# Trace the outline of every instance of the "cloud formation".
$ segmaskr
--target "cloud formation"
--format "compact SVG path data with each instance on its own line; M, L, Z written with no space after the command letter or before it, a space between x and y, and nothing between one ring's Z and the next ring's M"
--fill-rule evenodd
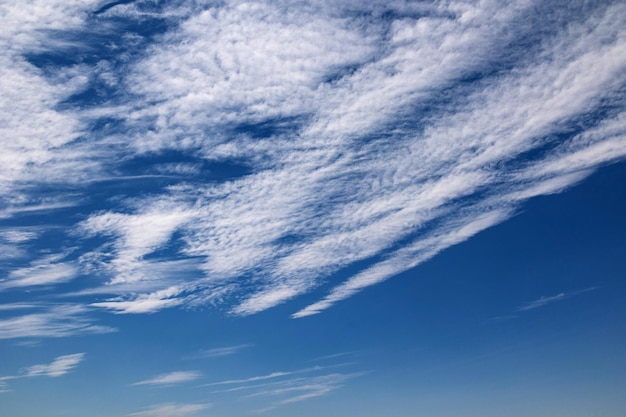
M94 319L88 316L89 310L83 306L70 304L53 306L19 305L20 309L39 310L25 314L0 319L0 339L64 337L85 334L100 334L114 332L117 330L111 327L95 324Z
M67 374L83 361L86 355L85 353L79 353L75 354L65 355L57 357L54 361L49 364L41 364L35 365L22 369L18 375L0 377L0 393L9 392L8 385L5 381L23 378L39 377L43 376L56 378Z
M36 0L25 4L7 4L2 7L3 30L0 39L1 50L0 57L2 75L0 79L0 89L3 93L0 99L0 133L3 138L11 138L3 143L3 151L0 155L0 188L3 196L12 195L11 199L2 198L3 205L8 203L13 206L27 204L31 198L28 193L20 190L24 185L32 186L42 180L64 183L77 180L89 165L87 155L76 148L67 148L67 145L77 140L83 128L80 118L76 115L58 110L58 103L66 99L86 85L88 78L78 66L59 71L49 76L27 60L26 54L63 46L63 40L45 35L56 30L79 30L84 27L84 19L88 10L98 2L81 0L61 1L46 1ZM74 176L68 177L67 172L73 172Z
M201 350L198 354L193 357L195 358L214 358L233 355L244 349L251 347L253 345L246 344L240 345L221 347Z
M128 416L139 417L185 417L198 415L199 412L210 407L210 404L192 404L170 403L156 405L145 409L145 410L130 414Z
M25 376L28 377L43 376L54 377L58 377L66 374L84 360L85 353L78 353L76 354L66 355L58 357L51 363L47 365L35 365L25 369Z
M201 375L199 372L191 371L178 371L159 375L153 378L134 383L133 385L139 386L140 385L171 385L178 384L195 380L201 377Z
M78 292L88 306L119 314L153 313L166 308L216 306L236 315L253 315L321 287L327 295L307 306L294 306L293 318L315 315L370 286L380 283L511 217L529 198L565 191L599 168L626 157L626 31L626 7L618 2L561 4L523 1L509 3L448 1L425 4L398 2L347 2L335 6L321 0L294 4L261 1L161 3L133 2L102 8L98 2L30 2L27 12L14 5L4 9L9 28L2 36L4 70L2 107L6 137L14 138L1 158L0 189L16 197L3 202L0 217L11 218L74 208L81 216L66 218L66 237L75 241L77 259L31 262L15 268L0 284L2 288L62 284L82 275L98 277ZM36 237L7 230L1 243L13 259L24 253L20 244ZM157 35L147 35L137 28L156 19L163 25ZM95 32L109 35L112 43L98 46L88 34ZM83 58L68 62L38 58L69 54Z
M341 373L340 372L326 373L330 369L345 366L352 364L339 364L328 366L318 366L290 371L280 371L248 378L220 381L201 385L201 387L220 387L211 394L225 395L230 394L243 395L238 399L247 401L258 400L270 404L256 412L265 412L283 405L302 401L317 397L322 396L342 387L344 382L366 374L363 372Z
M591 287L586 289L573 292L567 293L562 292L553 296L543 296L533 301L521 306L516 309L517 312L521 312L535 309L550 304L567 299L580 294L587 292L592 291L596 289L595 287Z
M35 261L29 267L16 269L9 274L8 278L4 280L0 280L0 290L10 288L49 285L67 282L72 280L77 276L78 272L76 268L71 264L60 262L56 262L63 256L54 255Z

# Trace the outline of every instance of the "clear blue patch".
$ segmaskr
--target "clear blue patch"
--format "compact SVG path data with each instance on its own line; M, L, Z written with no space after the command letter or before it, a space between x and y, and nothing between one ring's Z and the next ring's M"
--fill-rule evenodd
M306 117L302 116L296 116L292 117L288 117L268 119L258 122L249 122L241 123L233 127L232 129L234 133L246 135L252 138L258 139L267 138L275 136L279 136L287 134L291 132L297 132L300 127L306 122Z
M97 15L101 14L114 7L120 5L129 4L134 2L137 0L118 0L110 3L108 3L102 6L97 10L93 12L93 15Z

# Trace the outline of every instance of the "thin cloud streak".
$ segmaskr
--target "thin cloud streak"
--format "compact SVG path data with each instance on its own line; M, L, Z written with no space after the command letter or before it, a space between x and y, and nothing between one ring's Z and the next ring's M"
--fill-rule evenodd
M51 363L47 365L35 365L25 369L25 377L34 377L39 376L58 377L64 375L74 368L85 359L85 353L78 353L76 354L66 355L58 357Z
M263 409L256 411L260 413L269 411L278 407L303 401L322 396L343 387L344 383L352 379L365 375L367 372L355 372L357 373L343 374L337 373L301 378L290 379L259 387L260 389L255 392L244 397L244 399L249 399L266 397L271 399L273 404Z
M259 413L264 412L289 404L303 401L325 395L342 387L344 383L352 379L366 374L366 372L360 372L342 373L338 372L330 373L325 373L328 369L352 365L352 362L327 366L318 366L287 372L274 372L269 374L242 379L221 381L216 383L204 384L198 387L217 386L226 386L210 393L214 395L219 395L221 399L226 395L244 395L239 397L239 401L247 401L258 400L270 403L267 407L254 411Z
M21 370L19 374L14 376L8 376L0 377L0 393L9 392L6 381L24 378L41 377L51 377L56 378L65 375L71 371L84 361L86 354L84 353L73 354L60 356L55 359L49 364L41 364L30 366Z
M203 375L201 373L194 371L177 371L169 373L160 375L155 377L132 384L133 386L150 385L172 385L179 384L195 380L201 377Z
M318 314L332 305L353 295L364 288L384 281L433 257L442 250L466 240L477 233L485 229L501 222L508 218L508 212L496 211L492 213L482 214L477 219L475 215L469 215L456 221L440 234L429 238L420 240L396 253L396 255L367 269L361 273L356 275L341 285L333 289L330 294L323 299L293 314L291 318L300 318Z
M84 334L102 334L118 331L114 328L95 324L95 320L89 317L89 309L80 305L67 304L48 307L44 307L44 312L37 312L1 319L0 320L0 339L27 338L47 338L66 337Z
M31 266L26 268L16 269L9 274L8 278L4 280L0 280L0 291L9 288L37 286L51 285L68 282L74 279L78 274L78 270L72 264L60 262L55 262L58 256L50 256L36 262Z
M586 289L573 292L569 293L562 292L553 296L543 296L533 301L519 307L514 311L521 312L531 310L550 304L564 300L596 289L596 287L592 287Z
M219 357L228 356L236 354L242 350L254 346L249 344L243 344L245 345L240 345L221 347L201 350L200 352L190 358L194 359L217 358Z
M554 296L544 297L543 296L536 300L527 304L516 309L516 311L525 311L533 309L544 306L551 303L565 299L565 293L560 293Z
M201 387L214 386L222 385L243 384L271 379L278 378L290 375L295 372L274 372L269 374L260 376L252 377L244 379L227 380L211 383L201 385Z
M206 403L200 404L169 403L168 403L164 404L156 405L135 413L129 414L132 417L185 417L198 415L198 413L211 407L211 405Z
M221 381L200 385L199 387L215 386L224 385L247 384L254 382L262 381L280 378L297 374L317 372L331 368L333 368L351 365L353 363L343 363L339 364L324 366L317 366L291 371L283 371L273 372L269 374L242 379L237 379Z

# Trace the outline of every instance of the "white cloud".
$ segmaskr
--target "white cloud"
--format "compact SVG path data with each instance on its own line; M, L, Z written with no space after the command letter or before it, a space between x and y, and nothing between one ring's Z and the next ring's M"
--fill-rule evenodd
M7 218L19 215L40 214L57 210L78 206L82 202L80 198L74 195L59 195L48 197L42 197L31 195L15 195L19 197L7 202L6 207L0 210L0 218ZM47 178L53 178L51 176Z
M10 388L9 390L8 388L8 384L2 381L0 381L0 394L3 393L11 392Z
M538 299L523 306L518 308L517 311L524 311L534 309L545 305L554 302L563 300L565 297L565 293L560 293L554 296L544 297L543 296Z
M591 287L586 289L573 292L567 293L562 292L553 296L543 296L533 301L521 306L516 309L517 312L527 311L560 301L562 301L568 298L587 292L592 291L596 289L595 287Z
M7 242L14 243L21 243L29 241L35 239L39 234L35 231L29 230L9 229L11 230L6 230L0 233L0 234Z
M9 288L35 286L59 284L73 280L78 274L76 267L69 263L56 262L59 257L55 255L51 255L33 262L30 267L22 268L11 271L7 279L0 281L0 290Z
M115 299L107 301L92 303L91 306L109 309L119 314L128 314L153 313L165 308L172 307L182 304L185 301L181 298L172 297L168 295L168 290L145 295L139 295L135 300L126 301Z
M325 395L341 387L343 382L353 376L349 376L338 374L334 374L316 378L312 381L307 381L307 383L286 388L279 388L265 393L265 395L270 395L277 396L288 394L288 398L282 400L280 404L288 404L298 402Z
M10 303L8 304L0 304L0 311L7 311L21 309L29 309L36 308L38 304L18 303Z
M201 385L204 386L228 385L235 384L246 384L252 382L262 381L272 379L279 378L293 374L295 372L274 372L269 374L258 376L243 379L227 380Z
M337 302L347 298L366 287L377 284L397 274L413 267L431 258L441 251L453 245L460 243L485 229L501 222L508 217L508 212L496 210L496 211L478 214L472 213L466 216L454 220L449 224L442 227L429 237L420 239L395 253L392 257L373 266L354 276L342 284L334 288L331 293L321 300L308 306L292 315L293 318L299 318L317 314L330 307Z
M271 399L271 405L257 412L265 412L276 408L282 405L300 402L325 395L342 387L344 383L351 379L364 375L364 372L359 373L343 374L337 373L307 377L287 379L287 380L251 387L255 392L248 394L245 398L252 398L267 397Z
M278 379L298 374L303 374L317 372L330 368L344 366L347 364L335 364L337 365L321 366L317 366L290 371L278 371L263 375L255 376L242 379L233 379L209 383L201 385L203 387L209 386L232 385L246 385L255 382ZM256 387L256 385L251 385L248 387ZM227 392L225 391L215 391L218 392Z
M590 173L593 168L624 156L624 116L611 117L536 158L522 159L526 153L547 147L568 122L599 106L603 99L620 100L614 92L623 80L623 6L613 5L583 20L561 22L568 27L542 42L532 56L498 77L485 77L479 89L460 90L464 97L443 96L450 103L417 125L407 108L425 106L465 77L487 69L500 57L499 44L524 35L526 28L516 24L527 15L541 20L523 1L503 8L493 1L478 4L440 3L425 18L401 18L385 23L323 12L316 7L288 9L259 2L211 7L193 15L149 51L146 59L134 65L128 81L140 99L127 121L141 133L133 143L140 150L167 148L183 150L200 149L206 160L244 158L254 165L252 175L222 182L171 187L168 194L147 200L132 214L102 213L87 219L82 228L92 233L111 234L115 241L115 258L107 264L115 275L112 283L151 278L142 272L142 258L160 248L179 231L182 256L202 257L205 277L185 284L175 296L160 297L158 291L96 304L120 312L150 312L167 307L211 300L230 300L229 295L238 294L234 314L253 314L281 303L318 286L325 277L357 261L371 259L377 262L333 290L326 298L293 316L313 314L367 287L414 266L511 215L520 202L537 195L562 191ZM234 135L232 129L257 123L276 124L268 138L250 138L245 129ZM154 134L144 135L147 119ZM253 277L242 286L240 276ZM409 247L399 248L399 242L408 241Z
M15 245L8 245L0 244L0 260L14 259L19 258L26 256L26 252L20 248Z
M253 345L243 344L245 345L240 345L221 347L201 350L197 355L193 356L193 358L213 358L234 355L242 350L252 346Z
M201 377L201 373L194 371L178 371L160 375L153 378L141 381L133 384L134 385L171 385L178 384L195 380Z
M344 363L327 366L317 366L285 372L281 371L247 378L222 381L201 385L201 387L211 386L220 388L210 393L222 397L229 395L244 395L239 397L240 401L246 400L259 399L269 405L256 412L263 412L271 410L283 405L302 401L324 395L343 386L343 383L351 379L364 375L364 372L341 373L322 373L331 368L353 365L349 363Z
M179 23L119 69L109 63L68 67L55 75L47 75L22 58L26 51L54 49L62 39L44 39L39 33L47 28L83 30L86 10L97 8L94 2L30 2L28 14L17 6L6 8L12 28L4 36L8 94L2 104L12 138L0 176L4 191L43 181L94 184L105 179L169 175L173 185L127 199L114 195L105 211L92 211L77 227L80 238L106 241L79 257L82 269L106 276L107 286L83 289L81 295L111 294L115 297L89 303L116 313L150 313L168 307L224 303L234 315L256 314L311 290L350 265L366 265L342 283L331 282L329 295L294 314L295 318L315 314L369 286L415 266L514 214L524 201L538 195L562 192L601 166L626 157L626 118L623 90L626 58L626 7L618 2L593 6L592 13L575 2L569 10L525 1L502 3L490 0L478 3L441 1L431 5L381 2L330 4L320 1L298 4L259 1L165 6L162 15ZM93 109L60 111L57 104L84 86L88 77L99 77L124 98ZM82 202L80 194L54 199L24 189L0 216L9 216ZM52 262L42 274L24 268L11 282L22 285L36 285L69 279L72 265ZM126 177L119 162L157 155L184 154L185 161L157 161ZM241 160L247 174L224 179L211 178L211 165ZM112 115L119 119L120 133L84 133L86 123ZM103 14L142 19L141 11L133 4L111 7ZM176 271L175 262L187 262L184 270ZM515 47L524 38L531 46ZM15 107L22 93L28 97Z
M78 68L71 68L56 74L53 80L49 79L37 68L26 60L23 55L42 50L50 37L46 36L47 31L77 29L83 26L87 11L98 2L77 0L63 1L34 0L27 3L4 4L0 12L4 30L0 36L0 89L2 93L0 100L0 136L4 138L0 155L0 189L4 195L25 196L17 184L33 184L41 181L66 182L80 179L84 167L91 165L78 160L86 156L77 151L60 150L66 145L76 140L83 128L81 121L75 115L59 111L56 107L58 103L81 89L88 79ZM72 170L73 176L66 176Z
M94 320L87 315L88 311L85 307L78 305L60 305L56 306L48 307L42 312L38 312L0 319L0 339L25 338L60 337L64 337L82 334L95 334L108 333L116 331L114 328L94 324Z
M142 273L143 257L147 255L166 244L174 232L186 222L192 218L192 212L184 207L163 201L147 201L144 211L133 215L114 213L108 213L92 216L81 224L81 229L89 235L99 234L112 235L118 237L116 245L116 256L109 264L116 277L110 282L114 284L137 281L146 278Z
M84 360L86 353L73 354L60 356L55 359L49 364L43 364L35 365L22 369L18 375L0 377L0 393L9 392L8 385L5 381L18 379L44 376L49 377L59 377L64 375L71 371L80 363Z
M167 36L164 44L155 45L149 58L137 64L129 80L129 87L136 93L145 96L145 105L140 106L130 117L131 122L142 123L146 118L157 117L156 132L136 138L135 146L146 149L157 149L163 146L209 146L214 133L214 144L222 140L223 133L215 132L206 136L206 129L217 124L240 123L244 120L259 121L272 117L299 116L310 112L315 105L316 91L325 76L331 71L368 60L375 51L374 44L380 34L369 34L351 20L325 16L319 8L284 7L266 2L236 2L197 11L181 25L180 30Z
M77 366L80 362L84 361L85 353L78 353L76 354L66 355L58 357L51 363L46 365L36 365L29 367L24 370L26 377L47 376L50 377L58 377L64 375Z
M182 417L198 415L198 412L205 410L210 407L210 404L190 404L168 403L153 406L139 412L129 414L129 416L138 417Z

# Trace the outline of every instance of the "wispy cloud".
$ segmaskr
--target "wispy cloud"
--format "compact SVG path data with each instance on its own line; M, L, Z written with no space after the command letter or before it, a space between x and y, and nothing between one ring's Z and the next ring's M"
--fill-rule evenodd
M413 127L402 106L422 106L435 100L434 92L503 58L491 48L506 33L510 39L526 30L515 23L533 11L517 4L504 10L493 4L478 6L439 5L429 19L395 21L391 27L374 26L365 31L358 21L295 10L287 14L262 2L252 8L229 7L208 10L190 18L181 29L134 68L133 78L136 92L159 102L158 111L169 115L158 129L162 134L137 143L142 146L181 147L177 131L192 133L211 125L214 141L199 144L209 158L253 158L253 154L266 156L251 175L217 185L173 188L163 201L171 205L167 212L181 212L177 226L184 236L182 254L206 258L201 268L209 279L196 282L195 290L240 292L233 279L261 269L263 278L251 283L232 312L244 315L262 311L314 288L329 274L359 260L371 259L379 261L335 288L326 298L294 314L294 318L317 313L338 301L416 265L512 215L520 202L533 196L561 191L589 174L587 170L625 155L623 116L619 113L534 159L520 158L531 151L551 147L553 134L609 96L616 101L614 86L621 83L622 23L616 4L584 22L576 21L563 34L539 44L535 60L520 63L514 71L483 80L480 89L463 91L463 97L445 97L450 106ZM229 141L221 133L244 122L252 126L264 121L275 127L268 140L241 135ZM132 250L123 234L114 265L126 262L129 252L145 253L156 246L139 244ZM256 63L244 60L249 47L259 51L259 56L275 56L283 65L268 67L267 61ZM293 49L282 43L282 33L290 44L308 45L310 32L327 42L324 50L314 47ZM284 23L310 20L305 30L291 35ZM133 117L142 121L157 108L142 106ZM144 209L124 220L139 227L143 221ZM215 87L202 95L192 93L208 83ZM228 39L238 39L237 48L222 49ZM334 68L338 81L323 83ZM297 117L292 124L275 125L288 117ZM337 69L351 66L358 69L343 74ZM393 123L408 127L386 132ZM186 53L197 49L207 51L203 56ZM398 242L409 240L409 247L399 248ZM303 62L296 70L287 62ZM261 43L267 33L279 34ZM235 69L241 78L229 78ZM610 33L615 41L604 43ZM187 78L190 83L171 82ZM282 49L285 56L272 53Z
M198 372L194 371L177 371L173 372L159 375L153 378L134 383L133 385L137 386L142 385L172 385L179 384L191 381L196 380L202 376L202 374Z
M355 352L339 352L341 353L337 353L318 357L311 360L312 361L325 361L331 359L343 358L347 356L349 356L355 354Z
M293 375L319 372L331 368L335 368L350 365L343 363L341 364L322 366L316 366L290 371L279 371L257 376L241 379L234 379L215 382L200 385L201 387L225 385L244 385L256 382L277 379Z
M261 409L256 410L257 413L264 413L277 408L283 405L290 404L307 400L325 395L342 387L344 383L351 379L365 375L363 371L358 373L344 374L337 373L307 377L286 379L287 380L251 387L247 387L255 391L243 398L249 399L266 397L271 401L270 405Z
M145 410L130 414L128 416L137 417L185 417L198 415L198 413L209 408L211 405L206 403L200 404L167 403L165 404L156 405L145 409Z
M587 292L592 291L596 289L596 287L591 287L586 289L573 292L567 293L562 292L553 296L543 296L533 301L521 306L515 310L519 312L535 309L540 307L567 299L581 294Z
M7 241L13 243L21 243L29 241L36 238L39 234L35 231L31 230L9 229L4 231L0 232L0 236Z
M39 377L43 376L48 377L59 377L68 373L84 360L86 353L77 353L73 354L60 356L55 359L49 364L41 364L35 365L22 369L18 375L0 377L0 393L4 392L8 392L8 385L5 381L24 378Z
M116 244L116 257L110 265L116 275L111 284L140 280L145 277L141 274L142 259L145 255L149 254L168 242L172 234L187 221L191 219L192 213L179 205L171 204L164 200L157 200L149 203L143 202L148 206L143 213L129 215L114 213L107 213L91 217L81 225L82 230L91 235L99 233L118 237Z
M533 309L544 306L544 305L556 302L565 299L565 293L560 293L553 296L545 297L543 296L538 299L516 309L516 311L524 311Z
M67 304L66 305L48 306L37 306L37 310L44 310L17 316L0 319L0 339L25 338L33 338L64 337L83 334L95 334L108 333L116 331L114 328L95 324L95 320L89 316L89 310L83 306Z
M75 196L53 196L55 197L40 199L42 198L32 197L26 201L18 201L18 203L10 202L0 212L0 218L4 218L13 217L18 215L39 214L53 212L57 210L71 208L79 205L84 202L79 198Z
M69 182L79 178L85 167L92 164L80 162L80 158L87 156L76 149L61 149L77 139L83 127L77 116L60 111L56 107L58 103L81 89L86 84L88 77L76 67L60 71L50 80L41 71L25 59L24 55L43 49L46 42L53 40L45 34L52 30L80 29L90 5L88 1L45 1L37 0L22 5L8 4L3 7L3 30L0 36L2 71L0 89L3 93L0 102L1 113L0 135L8 140L3 142L3 151L0 156L0 188L4 196L11 195L13 210L20 210L14 203L21 200L28 201L28 194L20 190L19 184L28 183L32 186L40 182ZM68 178L67 172L73 172L73 176Z
M287 404L306 400L324 395L343 386L343 383L352 378L363 375L363 373L356 373L352 374L332 374L314 377L299 381L290 381L281 388L277 388L263 392L256 393L255 395L284 396L288 397L281 400L279 404Z
M51 363L46 365L36 365L26 368L24 372L26 377L44 376L53 377L58 377L64 375L77 366L80 362L84 361L85 353L78 353L76 354L66 355L58 357Z
M8 384L0 380L0 394L3 393L11 392L12 391L8 388Z
M166 307L176 306L182 304L184 299L175 297L183 291L178 287L171 287L166 289L157 291L153 293L138 295L134 300L112 299L108 301L92 303L91 305L95 307L101 307L109 309L121 314L138 313L152 313L160 310Z
M209 386L227 385L240 384L244 384L272 379L279 378L293 374L295 372L274 372L264 375L256 376L243 379L239 379L227 380L200 385L204 387Z
M73 280L78 274L77 268L70 263L57 261L64 256L50 255L39 260L32 262L30 267L15 269L9 274L8 278L0 281L0 290L10 288L49 285L64 283Z
M177 22L150 42L137 33L112 41L116 45L94 63L59 64L51 71L26 59L29 54L88 47L87 34L97 30L110 34L122 15L136 23L152 17L134 2L91 14L97 2L36 2L6 7L8 29L2 35L2 121L8 141L0 159L0 190L11 197L0 216L9 217L85 204L81 223L70 226L81 250L79 266L58 261L36 271L33 265L17 271L4 285L22 286L61 283L80 272L96 272L105 279L82 291L82 295L111 294L111 299L90 299L89 305L117 313L152 313L166 308L221 304L235 315L256 314L326 284L332 288L320 300L295 311L294 318L317 314L366 288L403 272L511 217L528 198L565 191L602 166L626 157L626 104L622 92L625 81L626 7L617 1L559 9L550 2L408 3L371 2L330 7L324 2L297 5L280 2L172 3L160 7L160 18ZM103 188L101 182L127 178L158 182L129 194ZM77 94L96 85L107 91L99 105L71 105ZM106 205L89 200L89 189L106 194ZM349 266L358 269L341 283L336 281ZM19 235L4 241L5 246L19 245ZM129 43L141 54L123 49Z
M431 258L444 249L464 241L477 233L506 219L508 215L507 211L495 210L491 213L473 214L469 213L456 219L452 216L452 223L442 227L435 233L427 239L421 239L396 252L396 254L356 275L344 283L334 288L331 293L320 301L312 304L292 315L293 318L300 318L317 314L339 301L347 298L366 287L379 283L407 269L415 266Z
M253 345L247 344L242 344L244 345L239 345L222 347L207 349L200 350L197 354L190 357L196 359L205 358L213 358L233 355L239 352L244 349L251 347Z
M337 368L352 365L344 363L330 366L318 366L300 369L293 371L280 371L248 378L227 380L201 385L199 387L221 387L210 393L222 396L230 394L243 395L239 400L248 400L259 399L268 405L256 410L257 413L269 411L283 405L298 402L325 395L343 386L346 381L364 375L364 372L358 372L342 373L338 372L326 373L330 368Z
M7 311L23 309L33 309L39 307L37 304L19 303L10 303L8 304L0 304L0 311Z

